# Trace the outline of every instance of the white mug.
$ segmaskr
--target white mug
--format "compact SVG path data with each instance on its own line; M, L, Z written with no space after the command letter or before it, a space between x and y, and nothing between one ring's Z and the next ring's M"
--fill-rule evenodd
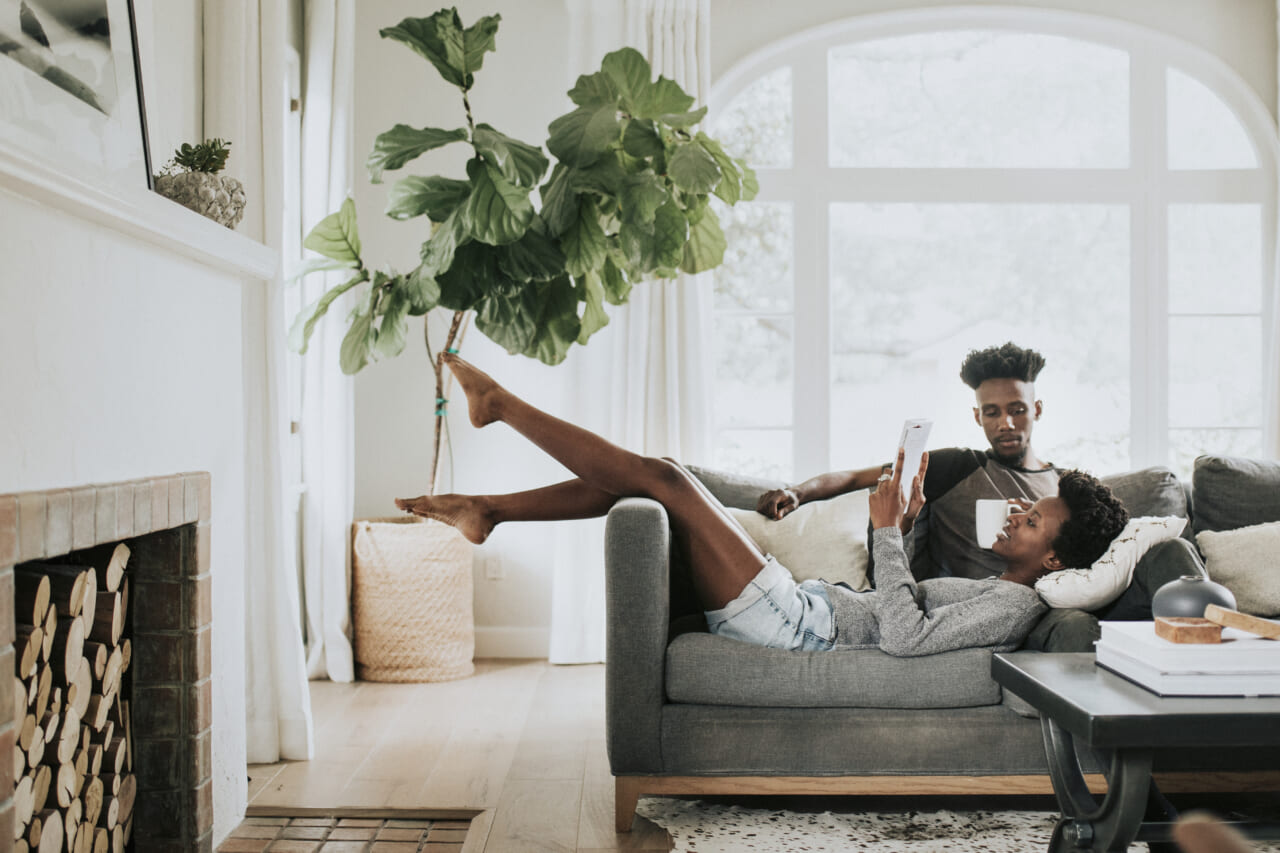
M995 542L998 534L1003 528L1009 515L1016 510L1016 506L1003 499L980 499L975 502L975 534L977 543L981 548L990 549Z

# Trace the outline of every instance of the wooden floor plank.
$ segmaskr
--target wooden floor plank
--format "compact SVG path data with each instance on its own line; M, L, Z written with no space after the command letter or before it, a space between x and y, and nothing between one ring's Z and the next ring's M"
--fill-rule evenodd
M609 771L606 747L602 729L596 729L588 745L587 764L583 782L583 793L579 820L578 839L579 850L669 850L671 842L667 832L647 819L635 816L630 833L617 833L614 828L614 795L613 778Z
M539 681L508 775L512 780L583 780L588 738L601 733L591 716L594 694L603 692L603 686L591 670L575 666L550 666Z
M577 846L578 811L582 792L582 783L578 781L511 780L504 786L483 853L575 853Z
M513 759L537 685L549 665L544 661L515 662L501 673L478 673L472 678L465 713L459 716L437 761L420 792L419 800L443 807L492 808L496 806Z

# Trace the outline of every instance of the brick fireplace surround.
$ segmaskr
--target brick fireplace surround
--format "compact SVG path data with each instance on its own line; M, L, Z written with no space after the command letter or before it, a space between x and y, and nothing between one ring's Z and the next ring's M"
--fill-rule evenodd
M14 565L33 560L45 560L106 543L126 542L132 553L126 572L130 587L126 636L132 636L131 709L137 796L133 814L132 850L142 853L212 850L211 678L210 475L200 472L78 488L0 495L0 840L0 851L11 850L14 817L12 752L15 742L13 683L14 659Z

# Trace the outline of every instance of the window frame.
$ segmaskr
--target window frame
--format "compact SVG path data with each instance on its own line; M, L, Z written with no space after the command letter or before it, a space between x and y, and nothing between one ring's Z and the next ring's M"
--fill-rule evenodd
M710 123L717 119L716 105L726 104L760 77L784 66L791 66L793 154L790 168L755 167L761 184L757 201L791 203L794 213L793 297L794 363L806 368L793 374L792 476L799 477L830 469L830 358L833 333L830 322L830 205L838 202L1033 203L1100 203L1128 205L1130 212L1130 461L1133 468L1170 464L1168 329L1170 316L1168 293L1168 211L1173 204L1242 203L1261 205L1262 337L1260 375L1263 384L1271 373L1268 354L1275 349L1276 181L1280 152L1271 115L1254 90L1222 58L1170 35L1127 22L1067 11L1007 7L923 9L867 15L833 22L785 37L741 59L712 85ZM1130 56L1130 166L1122 169L840 168L828 166L828 59L830 48L849 43L935 31L977 29L1014 31L1072 38L1123 50ZM1241 122L1256 152L1255 169L1168 170L1167 71L1171 67L1207 86Z

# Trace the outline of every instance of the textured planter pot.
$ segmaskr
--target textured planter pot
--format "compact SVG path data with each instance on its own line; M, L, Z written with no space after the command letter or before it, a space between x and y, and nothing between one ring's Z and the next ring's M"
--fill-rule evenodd
M175 174L157 176L155 180L155 191L216 222L233 229L242 218L246 202L245 191L240 181L229 176L200 172L180 172Z
M353 569L352 588L354 647L357 678L373 682L429 682L456 679L473 674L474 640L472 546L456 529L439 522L400 517L358 521L353 524Z

